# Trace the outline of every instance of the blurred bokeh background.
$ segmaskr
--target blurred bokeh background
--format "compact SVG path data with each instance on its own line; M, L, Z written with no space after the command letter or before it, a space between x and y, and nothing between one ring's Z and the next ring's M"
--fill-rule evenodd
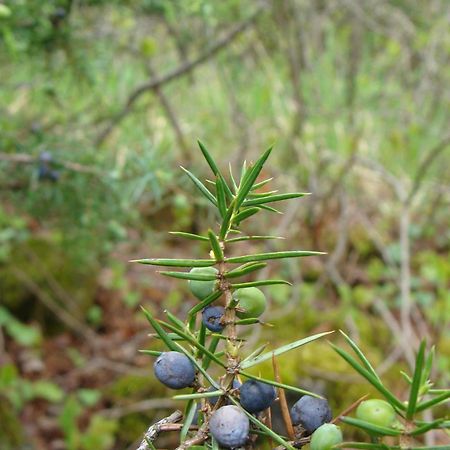
M203 179L209 175L195 141L200 138L226 171L229 163L238 172L242 160L252 161L271 144L276 146L264 174L275 178L273 185L282 191L309 191L314 195L284 204L283 215L265 213L248 228L249 232L285 235L286 241L241 248L242 253L259 250L308 249L328 252L328 256L273 264L266 274L286 276L295 286L264 289L271 302L265 318L276 326L246 331L250 344L270 341L279 344L320 331L342 328L359 343L392 390L403 396L407 387L398 371L409 370L420 338L436 345L436 363L433 376L438 386L448 386L450 375L449 211L450 193L450 65L450 3L446 0L273 0L1 0L0 15L0 449L97 450L134 449L150 422L178 406L153 376L151 359L137 350L157 346L138 306L142 304L160 315L165 307L182 318L194 301L185 284L161 278L154 269L127 263L132 258L163 256L204 256L205 249L169 236L167 230L203 232L217 220L178 167L183 164ZM302 348L280 361L283 380L327 395L337 413L369 390L323 340ZM444 433L434 433L427 442L447 443Z

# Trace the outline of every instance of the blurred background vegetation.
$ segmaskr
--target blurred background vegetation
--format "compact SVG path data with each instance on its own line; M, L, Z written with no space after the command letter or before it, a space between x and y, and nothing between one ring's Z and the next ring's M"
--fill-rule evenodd
M398 370L408 370L421 337L437 347L435 378L441 388L450 383L449 211L450 193L449 107L450 3L446 0L281 0L277 1L149 0L1 0L0 9L0 449L101 450L134 449L147 425L178 405L153 377L150 358L139 354L137 349L160 345L150 340L139 304L159 312L166 306L182 318L193 301L185 284L161 279L152 268L129 265L129 259L154 256L204 256L201 248L172 238L167 230L203 231L216 220L179 169L180 163L204 179L208 171L195 146L199 137L226 170L228 163L238 171L241 160L251 161L272 143L276 145L266 175L275 177L276 189L313 192L308 198L288 203L282 216L269 213L248 232L283 234L288 240L243 249L247 251L294 248L326 251L328 256L272 265L271 274L283 274L295 287L266 289L272 305L264 318L277 326L247 330L249 342L285 342L320 331L342 328L354 337L396 393L406 392ZM283 380L327 395L337 413L369 390L331 350L325 341L308 345L281 361ZM449 443L444 433L435 432L427 443Z

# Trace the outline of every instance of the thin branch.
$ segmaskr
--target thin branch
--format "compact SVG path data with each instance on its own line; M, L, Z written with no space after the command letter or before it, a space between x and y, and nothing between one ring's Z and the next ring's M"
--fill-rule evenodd
M61 160L53 160L51 163L71 171L89 174L94 175L101 175L105 173L95 168L74 162ZM0 152L0 161L4 161L12 163L21 164L35 164L39 162L39 157L38 157L23 153L17 153L13 154L5 153Z
M278 394L283 420L285 424L286 430L289 438L293 440L295 439L295 434L293 426L290 415L285 393L283 389L278 388ZM275 379L278 383L282 383L281 377L279 372L279 368L274 353L272 356L272 362L274 373Z
M423 160L419 167L417 171L410 191L404 203L408 206L410 205L420 187L426 173L435 159L446 149L450 143L450 134L443 138L440 142L431 149Z
M217 53L229 44L252 24L255 19L262 11L264 7L260 7L256 12L233 28L226 34L215 42L200 55L192 60L182 64L178 67L159 77L148 81L135 88L130 94L121 110L113 117L111 121L99 135L96 140L96 145L101 145L116 126L132 111L134 103L146 92L157 89L166 84L190 72L198 66L207 61Z
M50 310L54 313L59 320L65 324L68 328L73 330L79 336L90 342L95 341L96 337L95 333L83 323L69 313L61 306L45 291L41 289L39 285L34 282L25 272L15 267L12 271L14 275L18 279Z
M178 422L182 419L183 415L180 410L177 410L169 416L162 419L148 428L144 435L144 438L141 443L137 450L151 450L151 448L147 442L152 442L157 438L159 434L162 430L162 427L168 424L172 424Z
M339 421L340 421L343 416L345 416L355 409L356 409L359 404L368 397L368 394L366 394L360 398L335 417L330 423L334 424Z

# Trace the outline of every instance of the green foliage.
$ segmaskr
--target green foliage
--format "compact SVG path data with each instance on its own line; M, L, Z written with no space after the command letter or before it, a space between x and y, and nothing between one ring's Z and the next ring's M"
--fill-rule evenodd
M255 319L238 320L241 311L249 311L250 316L259 316L265 307L265 296L254 285L285 283L281 280L260 280L253 282L229 283L229 264L245 263L236 270L236 277L245 276L250 265L259 264L272 260L317 255L322 253L306 251L284 251L227 257L228 234L241 234L240 225L243 220L260 212L270 196L262 196L249 200L260 173L271 151L267 151L251 166L244 165L239 184L228 185L214 160L204 145L200 143L201 150L215 177L215 195L192 173L183 169L202 195L214 206L221 221L218 225L218 234L209 228L207 236L176 233L178 237L203 241L207 238L211 248L208 259L155 258L135 260L134 262L159 266L192 268L190 272L162 271L164 275L188 281L191 285L192 293L202 301L190 311L184 322L166 310L170 323L156 318L151 312L143 308L144 313L156 334L168 350L180 352L187 356L197 370L197 377L191 394L176 395L174 399L187 400L185 422L180 435L180 442L188 448L193 443L203 442L214 447L214 439L210 437L208 426L210 417L226 401L241 407L232 389L234 379L237 375L275 386L279 389L317 396L309 391L261 376L256 376L246 370L320 338L332 332L316 334L279 347L264 353L265 346L252 352L246 359L240 356L246 342L239 337L237 326L244 322L248 325L258 326L259 320ZM331 343L332 349L387 400L370 400L360 404L357 410L357 419L350 417L340 417L341 421L365 431L376 441L385 436L400 437L400 442L447 425L443 417L427 424L416 418L418 413L449 400L450 390L440 390L430 399L424 400L424 396L432 392L433 383L428 379L431 373L434 351L425 356L425 341L419 347L413 376L404 375L410 385L408 402L403 402L384 384L369 360L350 337L340 332L357 357ZM196 317L203 307L218 301L226 307L222 320L224 327L221 332L208 334L203 324L196 328ZM293 443L242 408L252 423L256 434L276 442L286 449L294 449ZM193 420L196 405L193 400L202 400L203 424L200 432L190 433L188 429ZM329 442L318 435L310 442L313 448L329 448L343 440L340 432ZM224 372L219 385L207 370L211 363ZM278 194L275 199L282 201L300 196L300 194ZM245 290L256 290L246 300L238 295ZM203 399L216 396L220 397L213 406ZM242 213L249 209L249 202L257 210L244 217ZM217 352L219 341L224 341L224 352ZM393 423L396 414L404 419L404 423ZM150 350L146 354L154 356L159 355L158 351ZM193 283L200 288L192 289ZM198 291L205 285L206 290ZM376 406L376 412L371 410Z

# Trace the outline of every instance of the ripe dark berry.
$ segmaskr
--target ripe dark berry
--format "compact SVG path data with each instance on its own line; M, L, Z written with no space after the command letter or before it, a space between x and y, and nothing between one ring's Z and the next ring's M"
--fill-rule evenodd
M193 280L189 280L189 286L192 294L200 300L204 299L213 292L217 283L217 280L209 280L205 281ZM198 275L211 275L215 276L218 272L216 268L212 267L200 267L191 269L190 273Z
M311 450L330 450L337 444L341 443L343 439L342 433L339 427L333 424L327 423L317 428L311 436L310 447Z
M249 419L241 409L234 405L228 405L220 408L213 413L210 419L209 425L211 434L223 448L234 448L244 446L247 440L249 433Z
M154 369L155 375L161 383L173 389L182 389L191 386L195 378L195 369L190 359L185 355L181 353L173 351L162 353L156 360L154 364Z
M202 321L206 328L207 328L211 331L216 332L221 332L224 328L224 324L221 323L221 320L224 314L224 307L220 306L209 306L203 310L202 315Z
M265 383L254 380L245 381L240 388L240 402L243 408L252 413L256 413L265 410L272 404L276 397L276 393L274 387Z
M366 401L361 402L356 411L357 418L371 423L375 425L386 427L390 427L393 423L395 419L396 414L394 408L387 402L383 400L377 399L371 399Z
M327 399L321 399L306 395L298 400L291 409L291 417L294 425L300 425L310 434L314 432L318 428L325 423L330 421L332 417L331 411Z
M255 287L250 287L246 288L239 289L234 292L233 297L238 300L238 308L242 309L242 311L237 311L236 314L239 318L243 319L248 318L255 318L260 316L264 312L267 303L265 295L262 291Z

